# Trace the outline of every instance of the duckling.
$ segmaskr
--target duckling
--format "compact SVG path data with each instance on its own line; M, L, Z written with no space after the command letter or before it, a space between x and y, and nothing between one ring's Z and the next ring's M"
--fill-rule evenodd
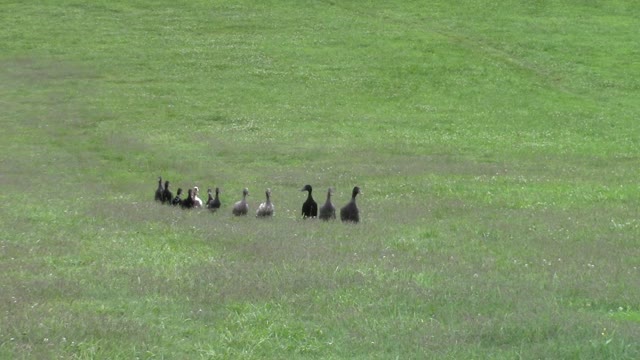
M271 191L270 189L266 189L266 202L261 203L258 208L256 213L256 217L269 217L273 216L274 212L274 206L270 199L271 195Z
M207 188L208 199L206 203L205 207L208 208L210 207L210 203L213 202L212 190L209 188L208 190Z
M303 218L313 218L317 217L318 207L312 196L312 189L311 185L306 185L299 191L308 191L307 200L303 203L302 210L302 214Z
M331 219L336 219L336 210L334 206L331 201L331 198L332 190L330 187L327 192L327 198L325 203L319 210L319 218L323 220L327 221Z
M182 195L182 188L178 188L176 196L172 200L170 205L177 206L182 204L181 193Z
M214 212L218 210L221 206L221 203L219 198L219 194L220 190L217 186L215 189L215 198L212 198L211 193L211 189L208 189L208 192L209 198L207 202L207 207L210 211Z
M194 200L193 190L192 189L188 189L188 193L187 198L184 199L181 203L181 207L184 209L189 209L193 208L195 203Z
M350 202L340 209L340 214L342 222L349 222L358 223L360 219L359 214L359 210L356 204L356 197L360 192L360 188L357 186L353 188L352 195Z
M242 216L247 215L249 208L249 207L246 201L246 197L250 194L247 188L243 188L243 195L242 200L239 201L234 204L232 211L233 215L238 216Z
M195 186L194 189L193 193L194 207L197 208L202 208L203 204L203 201L199 198L198 193L199 195L199 190L198 186Z
M163 188L162 181L162 177L158 177L158 186L155 192L155 201L162 201Z
M165 181L164 189L162 193L162 197L161 201L164 205L164 203L171 204L173 198L173 194L169 189L170 182L169 181Z

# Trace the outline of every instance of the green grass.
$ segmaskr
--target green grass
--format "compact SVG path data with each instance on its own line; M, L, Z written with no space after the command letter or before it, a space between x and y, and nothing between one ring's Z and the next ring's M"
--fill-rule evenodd
M460 1L406 2L294 1L83 2L57 1L0 3L0 119L4 136L0 137L0 359L333 358L337 359L472 358L637 359L640 355L640 275L639 162L640 156L638 35L640 8L634 1ZM299 213L305 194L298 191L306 182L314 185L316 201L323 202L327 187L335 187L334 204L347 203L353 185L360 185L362 222L356 226L300 220ZM216 214L163 207L152 202L158 174L172 181L172 187L222 187L223 210ZM264 188L271 187L277 215L272 219L232 218L230 207L248 186L251 211L263 200Z

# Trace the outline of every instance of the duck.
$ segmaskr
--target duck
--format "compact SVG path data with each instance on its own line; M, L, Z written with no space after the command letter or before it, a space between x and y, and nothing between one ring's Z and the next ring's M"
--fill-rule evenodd
M358 223L360 219L359 214L359 210L356 203L356 196L361 192L359 186L354 186L352 193L352 197L350 201L346 205L340 209L340 213L341 221L346 222Z
M336 210L334 205L332 204L331 199L332 190L330 187L327 192L327 198L325 203L319 210L319 219L327 221L329 220L336 219Z
M181 205L182 203L181 195L182 193L182 188L178 188L176 196L172 199L171 204L171 205L176 206Z
M181 207L184 209L189 209L193 208L195 203L194 200L193 189L188 189L188 193L187 198L184 199L181 203Z
M161 200L164 205L164 203L171 204L173 198L173 194L169 189L170 182L169 181L165 181L164 189L162 193L162 198Z
M312 196L312 186L307 184L299 191L308 191L307 200L303 203L302 210L302 214L303 218L313 218L317 217L318 209L317 204L314 200Z
M220 191L218 187L216 187L215 190L215 196L213 199L211 193L211 189L208 189L208 194L209 198L207 202L206 206L210 211L214 212L218 210L221 206L221 201L220 203L219 195Z
M243 195L242 200L239 201L234 204L232 211L233 215L238 216L242 216L247 215L249 208L249 207L246 201L246 197L250 194L248 188L244 188L242 193Z
M260 204L258 208L256 213L256 217L269 217L273 216L274 212L274 206L272 202L271 201L271 191L270 189L266 189L266 201Z
M198 208L202 208L203 204L203 202L198 195L199 194L199 190L198 186L196 186L192 189L194 190L193 193L194 207Z
M208 190L207 188L208 199L206 203L205 207L208 208L210 207L210 203L213 202L212 190L209 188Z
M162 177L158 177L158 186L155 192L155 201L159 201L162 202L163 187L162 182Z

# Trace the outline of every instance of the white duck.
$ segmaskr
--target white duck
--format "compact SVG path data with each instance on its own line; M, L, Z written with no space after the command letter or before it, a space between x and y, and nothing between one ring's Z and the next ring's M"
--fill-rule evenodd
M258 217L269 217L273 216L274 212L274 206L272 202L271 201L271 191L270 189L266 189L266 201L260 204L257 210L256 215Z

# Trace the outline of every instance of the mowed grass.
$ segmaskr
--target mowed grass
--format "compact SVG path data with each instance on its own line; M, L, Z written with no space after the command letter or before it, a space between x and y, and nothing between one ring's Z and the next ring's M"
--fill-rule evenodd
M639 134L638 5L633 1L486 2L373 2L285 1L94 2L60 1L0 4L0 118L4 136L0 136L0 358L146 358L335 358L339 359L404 358L600 358L633 359L640 357ZM334 204L345 205L355 184L365 192L358 199L363 221L357 225L303 221L299 216L305 183L313 184L316 201L322 203L328 187L335 187ZM164 207L152 201L159 174L178 187L222 188L223 209L217 214ZM230 208L247 186L252 214L271 187L276 210L274 219L232 218Z

